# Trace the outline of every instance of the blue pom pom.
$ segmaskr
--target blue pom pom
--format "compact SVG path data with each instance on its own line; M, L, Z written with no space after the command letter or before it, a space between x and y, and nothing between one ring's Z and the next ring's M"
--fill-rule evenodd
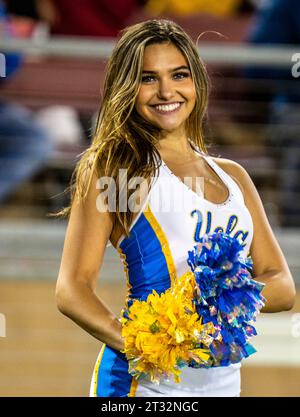
M216 232L209 235L205 235L193 249L188 252L187 262L194 274L199 291L195 301L197 313L202 317L204 323L211 322L220 327L221 338L210 345L212 358L208 366L227 366L251 355L255 350L248 342L249 338L256 334L255 328L250 324L255 321L257 315L264 304L265 300L261 293L264 285L252 279L252 269L253 263L251 258L242 256L243 246L238 240L222 232ZM195 362L191 362L188 366L199 367Z

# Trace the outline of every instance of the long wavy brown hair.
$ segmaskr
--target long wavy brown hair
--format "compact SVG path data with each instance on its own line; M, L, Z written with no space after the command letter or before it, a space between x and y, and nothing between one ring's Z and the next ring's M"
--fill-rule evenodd
M154 176L158 168L157 161L162 162L156 147L159 136L159 129L142 118L135 109L135 101L138 94L142 76L144 52L146 45L170 42L176 46L187 60L196 91L196 103L194 108L186 122L186 131L192 145L207 153L203 135L203 123L207 107L209 91L209 80L205 66L199 56L197 48L193 41L179 25L170 20L160 20L150 20L127 27L121 32L122 36L115 46L107 66L104 84L102 101L93 138L90 146L82 154L73 172L70 183L71 197L71 204L55 215L60 216L69 216L75 192L82 202L86 198L93 175L109 177L115 179L116 189L116 209L114 219L114 223L120 226L124 234L128 236L134 213L130 210L125 211L119 210L119 194L127 184L119 178L119 169L126 169L128 182L132 177L142 177L147 180Z

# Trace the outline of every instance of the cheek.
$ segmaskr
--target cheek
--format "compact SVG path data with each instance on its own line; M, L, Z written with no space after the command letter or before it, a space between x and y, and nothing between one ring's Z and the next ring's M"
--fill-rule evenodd
M142 110L143 112L143 106L146 102L147 98L146 100L145 92L140 90L136 98L135 105L135 107L139 114Z
M195 87L193 83L187 85L185 91L186 89L186 93L187 97L189 97L190 100L195 101L196 99L196 92Z
M191 111L194 107L195 106L197 97L195 88L193 83L186 83L186 84L181 86L181 88L180 92L187 102L188 109Z
M188 99L189 104L188 106L189 110L189 114L191 114L194 109L196 105L197 100L197 96L196 91L194 85L187 87L186 92L186 96Z

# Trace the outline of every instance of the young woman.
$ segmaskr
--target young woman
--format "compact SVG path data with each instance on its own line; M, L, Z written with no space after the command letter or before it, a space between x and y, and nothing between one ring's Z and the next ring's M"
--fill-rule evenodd
M205 233L221 230L241 240L246 254L250 253L254 262L254 278L267 284L262 292L267 300L263 312L277 312L291 309L294 303L295 287L288 266L269 224L257 191L245 169L233 161L209 156L204 145L202 125L207 106L208 94L208 79L205 68L191 39L177 24L164 20L153 20L137 24L126 29L115 47L108 65L101 109L94 138L76 167L71 206L63 211L70 214L57 284L56 297L59 310L104 344L95 365L91 386L91 396L238 396L240 392L240 364L206 369L183 368L180 383L165 380L157 386L146 378L136 381L128 372L128 363L122 351L124 347L119 320L95 293L96 282L108 240L115 247L124 263L128 282L128 303L137 298L144 300L153 289L160 293L170 287L171 282L188 270L187 253ZM136 199L136 184L140 180L139 194Z

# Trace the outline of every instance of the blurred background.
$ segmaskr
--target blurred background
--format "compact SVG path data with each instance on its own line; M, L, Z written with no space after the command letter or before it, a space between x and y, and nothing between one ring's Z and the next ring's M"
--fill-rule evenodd
M300 0L121 0L0 0L0 50L1 54L0 89L0 396L87 396L94 365L101 344L57 311L54 296L55 286L67 221L47 217L47 213L56 211L69 203L69 195L64 193L79 154L89 145L99 105L105 65L121 28L133 23L156 17L170 18L180 24L198 44L200 54L207 65L212 84L212 89L206 126L206 136L211 154L235 160L247 169L258 189L270 222L286 257L298 288L297 302L292 311L281 313L260 315L257 322L258 335L253 340L257 353L245 361L242 368L242 396L300 396L300 99ZM107 249L97 291L118 315L126 292L126 282L119 256L110 245Z

